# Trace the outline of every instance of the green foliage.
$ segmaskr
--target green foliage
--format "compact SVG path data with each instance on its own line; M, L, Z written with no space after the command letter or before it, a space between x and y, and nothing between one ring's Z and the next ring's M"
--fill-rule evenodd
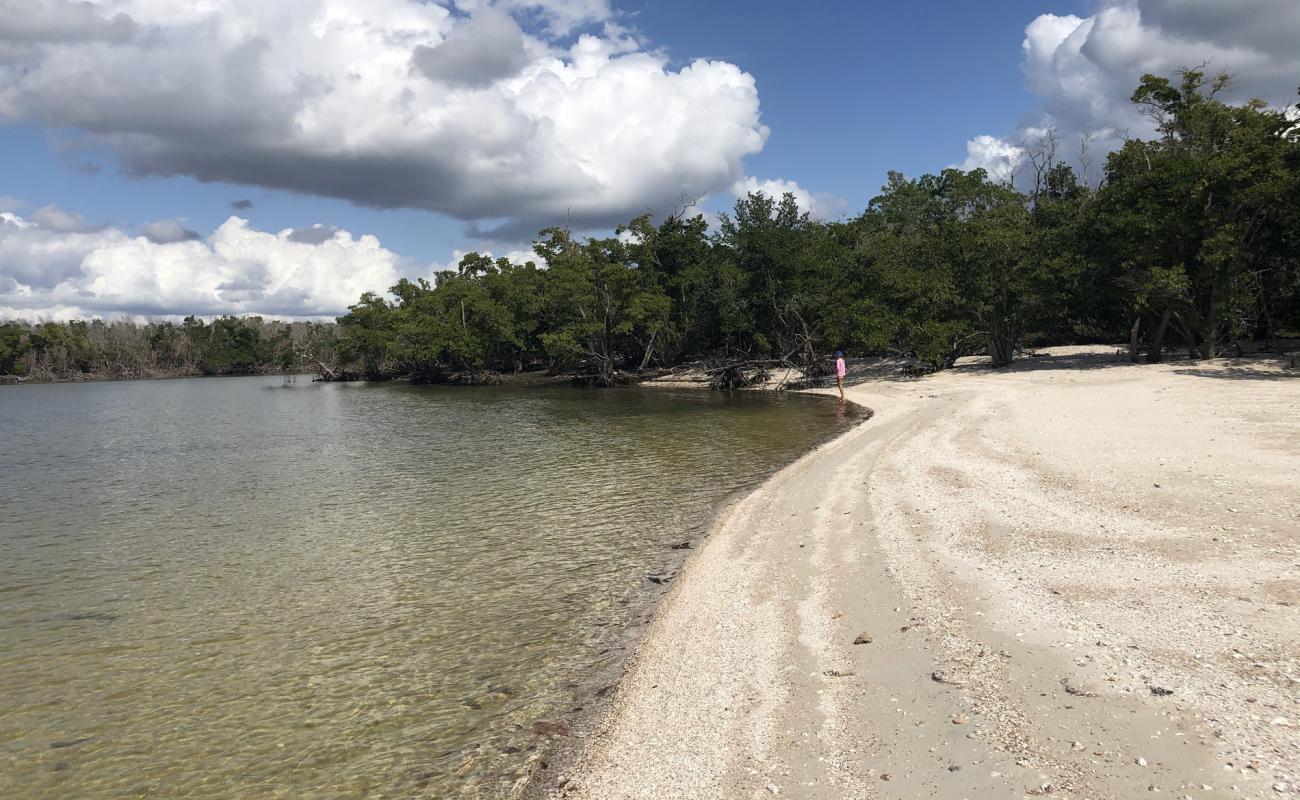
M1166 78L1146 75L1132 97L1156 123L1162 137L1153 141L1131 141L1110 156L1107 165L1107 185L1100 191L1096 224L1101 230L1099 256L1117 269L1115 281L1122 289L1136 326L1144 315L1162 320L1150 352L1158 360L1166 324L1171 324L1201 357L1215 357L1223 337L1236 338L1258 332L1268 336L1271 316L1293 309L1297 300L1295 278L1300 251L1296 246L1297 129L1284 112L1270 109L1257 100L1233 107L1216 98L1229 82L1223 74L1207 84L1203 72L1184 69L1176 86Z
M629 246L619 238L595 239L577 244L565 230L552 228L542 232L544 237L534 248L548 263L543 282L541 342L552 369L579 369L600 383L612 382L617 371L632 359L642 364L652 352L656 338L670 326L670 302L652 271L641 268L633 261Z
M871 345L912 355L935 368L944 368L979 344L988 348L995 365L1008 364L1026 332L1042 330L1064 309L1061 287L1070 281L1057 247L1038 247L1055 235L1057 228L1043 203L1032 211L1021 194L990 181L984 171L947 170L912 181L894 172L883 191L859 220L860 275L865 277L863 292L876 303L878 321Z
M531 263L521 266L471 253L463 258L457 270L438 273L435 284L423 279L413 282L404 279L390 289L395 303L367 292L339 321L339 353L344 361L358 364L363 375L374 380L403 374L418 382L431 382L492 370L517 370L536 361L543 346L536 333L540 311L541 272Z
M31 348L30 336L26 327L16 322L7 322L0 325L0 374L7 375L25 375L27 371L24 358Z
M387 375L396 337L396 321L392 306L381 297L369 292L362 295L358 303L350 307L348 313L338 319L340 331L338 346L339 356L346 362L360 362L363 373L368 379L379 379Z

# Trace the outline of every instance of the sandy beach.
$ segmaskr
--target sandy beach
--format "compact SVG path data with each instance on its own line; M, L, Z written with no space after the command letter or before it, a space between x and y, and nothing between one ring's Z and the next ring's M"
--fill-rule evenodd
M1253 360L1129 365L1110 348L1056 348L995 373L976 362L916 380L859 365L851 371L850 399L876 411L872 420L793 463L724 514L673 585L605 711L537 780L539 795L568 798L983 798L1286 797L1300 793L1300 373L1280 361Z

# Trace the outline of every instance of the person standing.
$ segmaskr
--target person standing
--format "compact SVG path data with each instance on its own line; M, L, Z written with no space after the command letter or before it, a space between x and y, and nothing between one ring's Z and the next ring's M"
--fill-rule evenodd
M835 351L836 360L835 364L837 380L837 384L840 394L841 401L845 400L844 384L846 373L846 367L842 351Z

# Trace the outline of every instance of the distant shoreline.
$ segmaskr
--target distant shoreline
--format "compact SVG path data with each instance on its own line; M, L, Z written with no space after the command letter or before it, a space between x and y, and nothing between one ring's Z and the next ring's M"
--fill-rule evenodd
M41 378L31 378L27 376L0 375L0 386L71 384L149 381L188 379L267 377L282 376L314 376L315 372L289 373L263 372L257 373L213 374L192 373L127 376L94 375L86 374L73 377Z

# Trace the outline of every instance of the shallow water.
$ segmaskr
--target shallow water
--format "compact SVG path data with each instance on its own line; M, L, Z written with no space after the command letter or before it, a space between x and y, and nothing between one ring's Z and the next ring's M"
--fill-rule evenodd
M502 797L544 743L533 723L563 718L588 677L617 658L629 624L655 589L644 577L670 559L669 543L697 537L717 504L849 423L831 402L810 398L637 390L471 389L299 383L289 388L277 377L0 387L0 780L5 796L26 798L209 797Z

